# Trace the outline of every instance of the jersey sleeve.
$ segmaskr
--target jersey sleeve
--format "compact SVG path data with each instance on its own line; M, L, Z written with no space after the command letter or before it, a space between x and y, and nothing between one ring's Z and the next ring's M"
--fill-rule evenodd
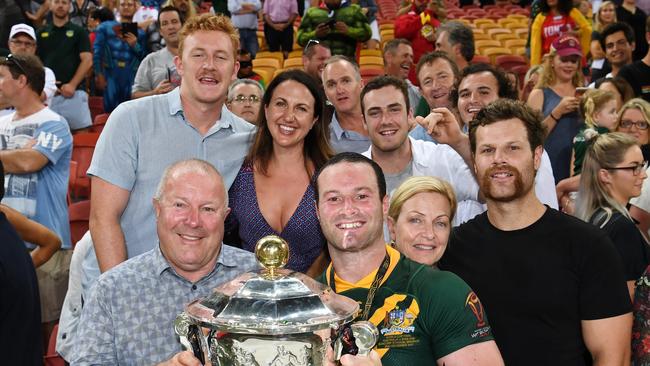
M98 177L125 190L131 190L135 182L136 178L139 131L136 127L138 123L133 117L137 118L138 112L133 110L129 105L121 104L112 112L98 141L87 174Z
M60 158L64 156L71 148L72 142L72 138L68 127L66 121L51 121L40 124L35 133L36 139L36 143L32 148L45 155L52 164L56 164Z
M622 315L631 311L631 302L625 281L623 267L616 250L606 233L602 232L598 237L584 239L591 241L588 255L584 256L580 264L579 273L581 286L580 287L579 301L580 307L579 312L582 320L593 320Z
M431 346L435 359L439 359L447 355L470 345L486 341L493 340L490 327L483 306L475 292L461 278L450 272L436 271L435 276L419 276L418 287L421 294L422 308L427 310L424 320L426 326L431 335Z
M639 279L648 265L648 254L647 245L639 230L633 222L622 216L617 221L610 235L611 238L622 259L626 281L635 281Z

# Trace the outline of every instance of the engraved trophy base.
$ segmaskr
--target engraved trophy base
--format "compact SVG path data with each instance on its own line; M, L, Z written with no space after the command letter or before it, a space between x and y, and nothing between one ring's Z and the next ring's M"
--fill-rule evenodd
M217 339L212 340L210 348L213 359L213 365L228 366L322 366L325 358L327 343L321 336L311 333L294 334L280 337L274 336L235 334L231 333Z

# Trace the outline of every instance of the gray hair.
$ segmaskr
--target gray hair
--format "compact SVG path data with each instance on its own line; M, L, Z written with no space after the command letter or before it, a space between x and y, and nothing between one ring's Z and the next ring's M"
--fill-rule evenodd
M165 193L165 189L170 179L175 178L188 173L197 173L206 176L206 178L212 179L216 178L216 181L223 187L224 193L224 205L228 206L228 192L224 184L222 176L212 164L204 160L194 158L183 160L178 161L167 167L164 171L161 179L157 187L153 199L159 202L163 197Z
M356 62L345 56L341 55L334 55L327 60L325 61L324 68L323 70L332 64L341 61L345 62L349 64L353 67L354 75L355 73L355 78L357 81L361 80L360 70L359 66Z
M448 36L448 41L451 46L458 44L461 44L460 52L464 59L469 62L473 59L475 52L474 36L471 28L459 21L448 21L439 27L437 33L439 36L444 31L446 31Z
M245 78L243 79L237 79L231 83L228 89L227 94L227 102L231 102L234 98L234 89L239 85L253 85L259 88L261 94L264 94L264 90L260 83L257 81L250 79Z

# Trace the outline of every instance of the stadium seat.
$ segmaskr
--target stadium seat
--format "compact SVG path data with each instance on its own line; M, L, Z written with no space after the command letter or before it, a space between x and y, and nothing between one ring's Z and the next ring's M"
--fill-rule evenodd
M495 40L489 39L487 40L475 40L475 47L477 51L479 54L483 54L482 50L488 47L500 47L502 46L501 42Z
M68 188L67 197L66 199L69 206L72 202L72 192L74 185L75 187L77 177L78 175L78 164L76 161L72 160L70 162L69 177Z
M89 167L96 144L100 134L98 133L89 132L85 133L73 134L73 147L71 160L76 161L78 165L76 182L73 188L73 193L74 197L89 197L90 191L90 179L86 174Z
M493 36L493 39L497 40L503 43L505 40L516 39L517 39L517 36L512 33L498 33Z
M58 326L58 322L54 327L50 335L50 336L46 352L44 356L44 366L65 366L65 361L61 356L56 353L56 339L58 332L59 324Z
M303 54L303 50L301 48L300 50L294 51L289 52L288 57L289 58L301 58Z
M258 67L253 69L253 71L260 75L264 81L265 85L267 85L271 82L274 71L275 72L276 68Z
M374 56L361 56L359 59L359 64L360 66L369 65L377 65L381 67L383 67L384 63L382 57Z
M473 22L477 29L478 28L484 29L486 28L482 26L484 25L488 25L486 26L490 27L497 24L496 23L490 19L483 18L479 18L481 19L478 19Z
M511 34L512 31L507 29L501 28L492 28L487 30L487 34L491 36L494 40L494 36L497 34Z
M361 57L365 56L369 56L382 57L382 51L377 49L361 49L360 51L360 55Z
M516 55L506 54L508 55L502 55L495 57L495 65L505 70L509 70L516 66L527 66L527 61L524 57Z
M89 226L90 204L90 200L85 200L77 202L70 204L68 208L70 228L71 240L73 248L76 244L83 236L88 230Z
M253 67L262 67L281 68L282 66L282 61L278 59L274 58L257 58L253 60L252 59Z
M98 96L89 96L88 99L88 103L91 115L91 117L94 121L95 116L104 113L103 98L104 97Z
M497 56L504 55L510 55L512 50L501 47L489 47L482 50L482 55L489 57L492 64L495 64L495 60Z
M93 119L93 123L90 128L90 131L93 132L101 133L105 125L110 114L106 113L105 113L98 115Z
M508 39L504 41L503 42L504 47L508 48L521 47L525 47L526 43L526 40L524 39Z
M475 54L471 62L469 63L473 64L482 63L490 64L490 58L488 57L476 54Z

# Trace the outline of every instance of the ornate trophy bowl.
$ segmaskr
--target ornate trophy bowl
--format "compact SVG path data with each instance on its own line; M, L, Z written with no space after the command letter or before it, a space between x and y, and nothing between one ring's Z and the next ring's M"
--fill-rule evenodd
M351 338L353 347L360 355L369 352L377 340L377 329L369 322L352 322L360 309L356 301L334 293L328 286L318 283L306 275L281 268L287 263L289 252L287 243L278 236L267 236L257 242L255 254L263 270L246 273L216 288L210 296L192 301L176 319L175 330L185 347L193 351L203 364L225 366L301 366L326 364L328 346L332 346L335 355L339 355ZM353 337L349 337L350 329Z

